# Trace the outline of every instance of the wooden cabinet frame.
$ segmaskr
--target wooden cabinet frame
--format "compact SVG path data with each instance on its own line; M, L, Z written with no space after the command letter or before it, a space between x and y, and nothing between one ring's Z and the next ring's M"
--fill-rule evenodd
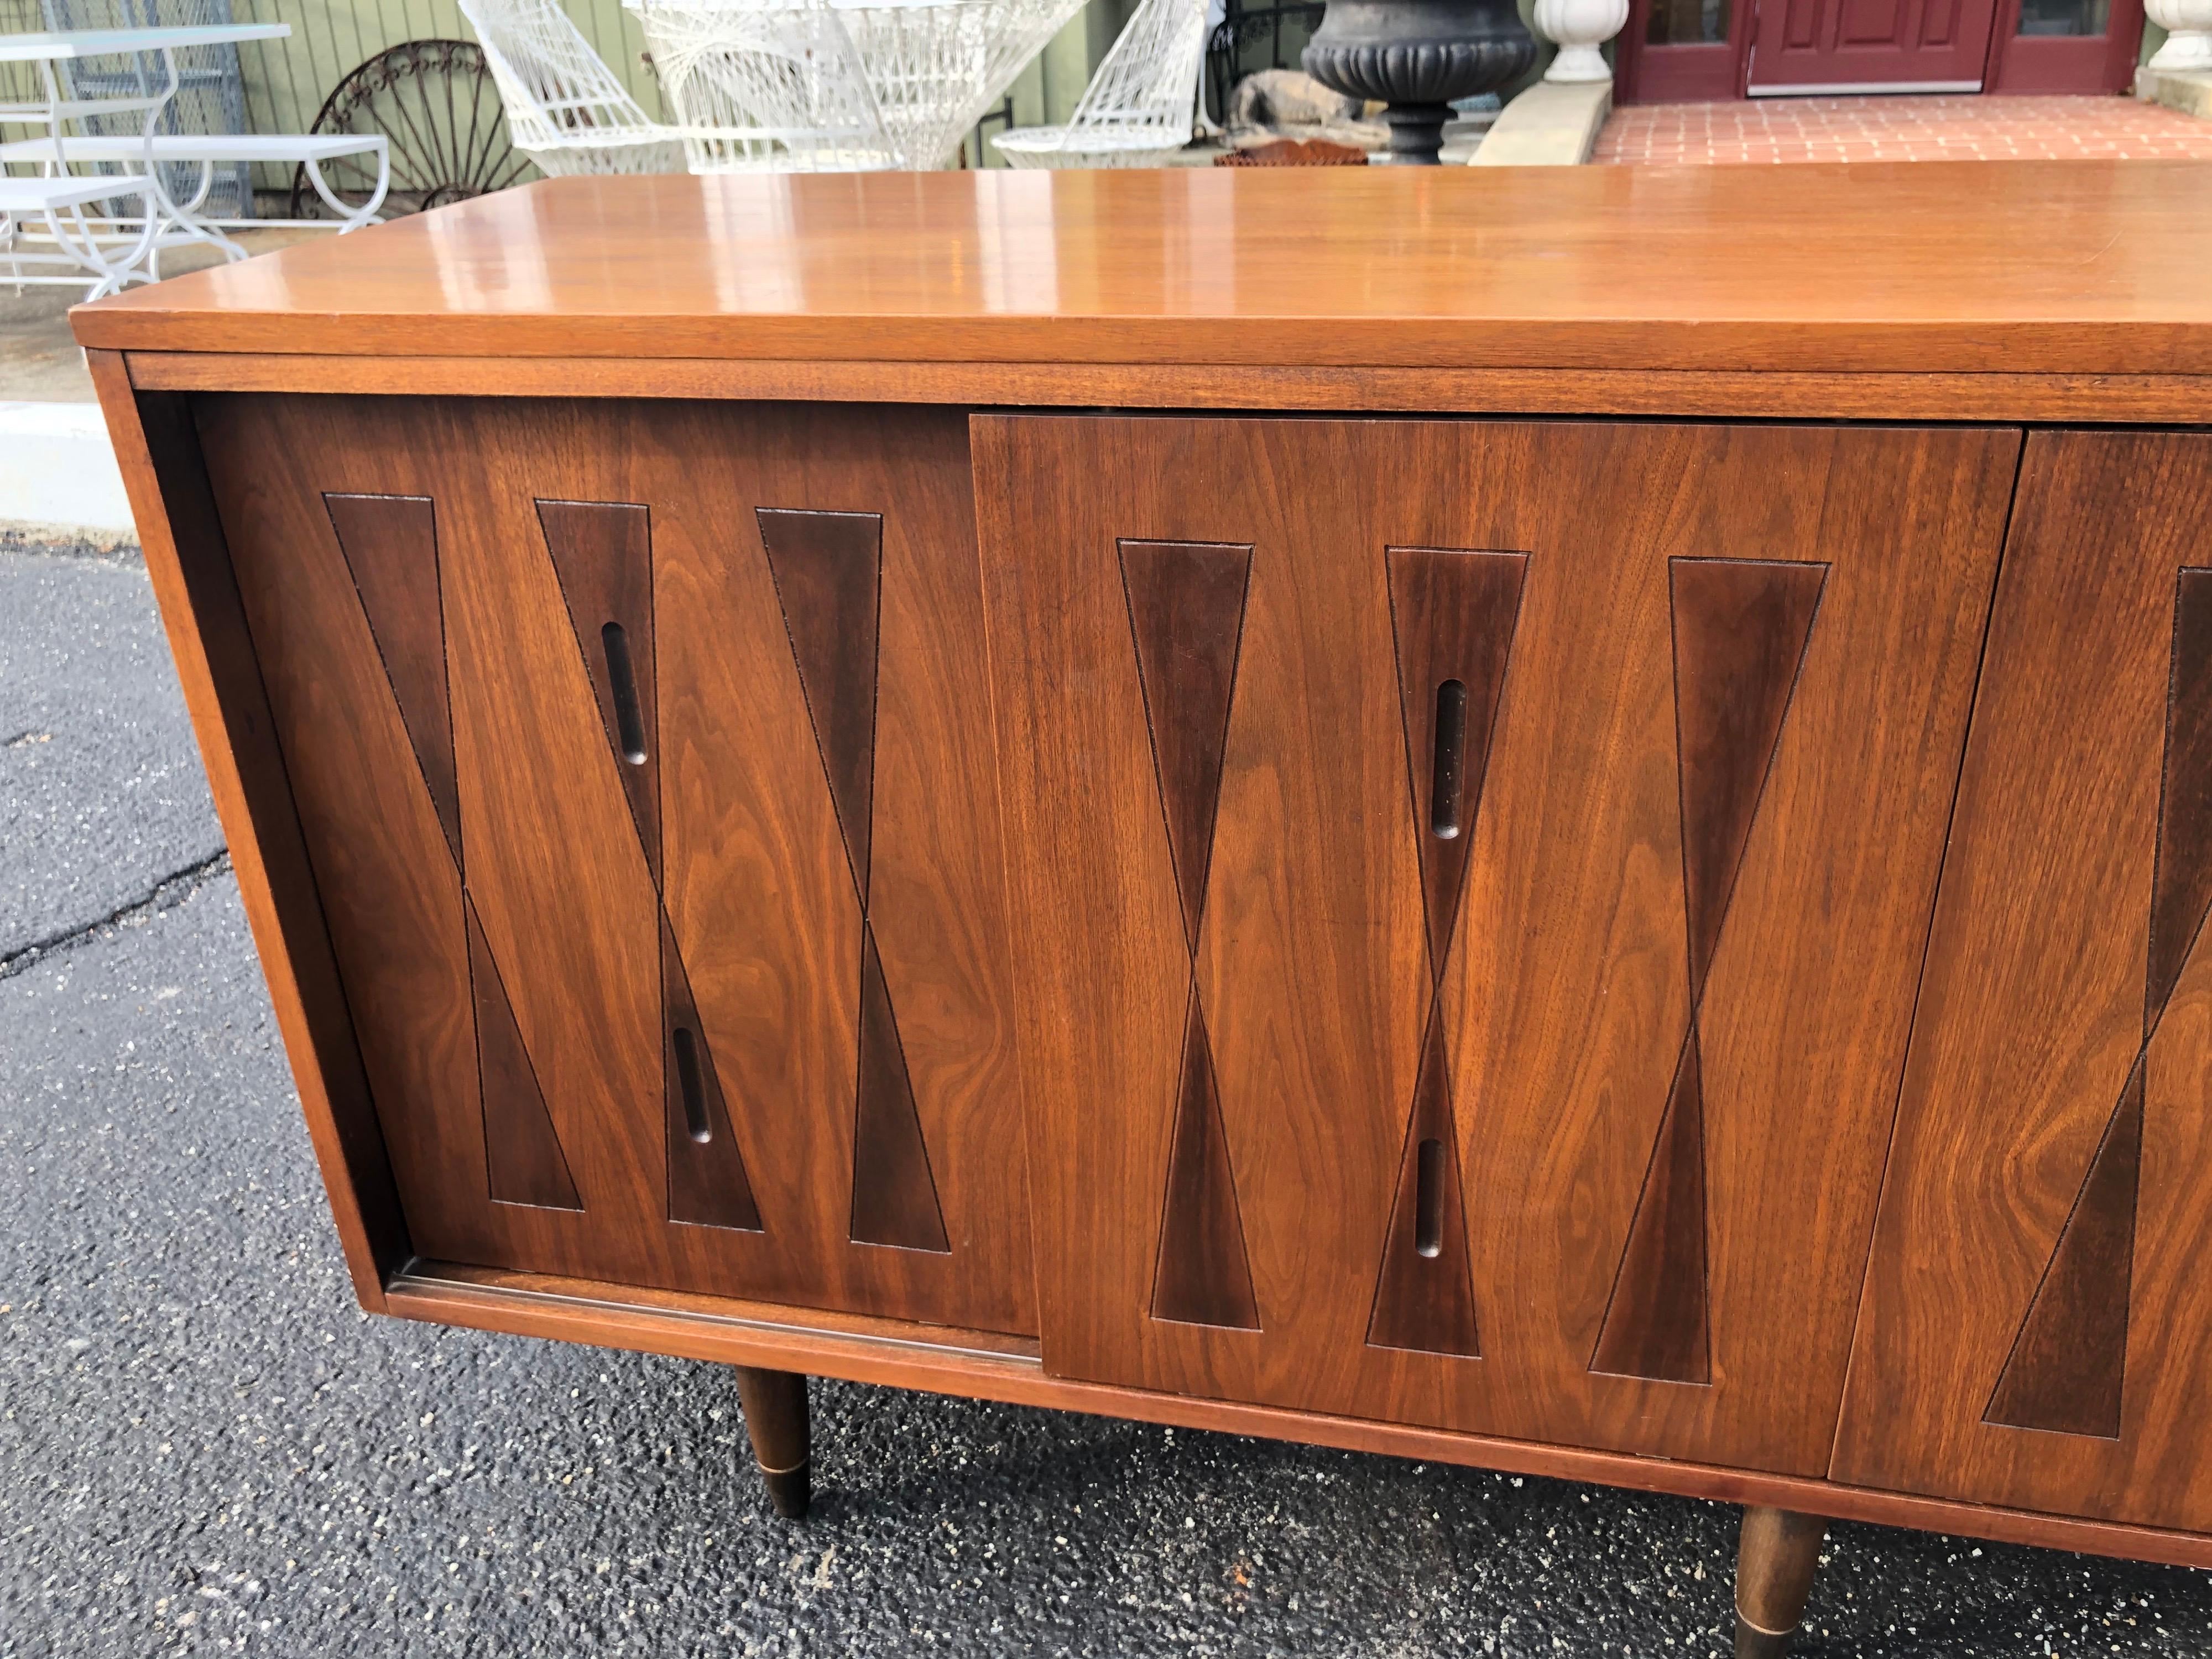
M939 428L965 422L975 478L1017 429L1080 425L1092 434L1141 424L1177 430L1193 452L1242 433L1237 442L1273 444L1271 465L1327 476L1332 422L1364 421L1357 441L1363 478L1382 477L1398 454L1436 471L1469 431L1517 434L1531 453L1549 437L1575 478L1592 490L1607 488L1604 445L1631 454L1653 476L1680 477L1691 449L1718 453L1732 442L1766 457L1804 498L1796 516L1840 514L1837 521L1863 542L1872 533L1841 498L1831 501L1821 469L1859 477L1885 523L1942 516L1979 526L1963 539L1984 550L1960 577L1988 629L1989 583L2003 593L2002 568L1992 577L1991 549L2011 513L2012 469L2099 426L2202 429L2212 424L2212 325L2198 281L2212 246L2178 207L2200 200L2212 170L2032 169L1969 204L1964 223L1907 232L1893 223L1899 201L1944 202L1940 179L1907 168L1856 174L1817 215L1780 185L1753 179L1322 179L1298 186L1377 235L1396 236L1407 301L1352 285L1357 315L1321 315L1280 274L1256 279L1232 328L1213 273L1182 258L1211 222L1199 209L1220 208L1228 217L1282 201L1283 179L1101 182L1088 176L995 185L987 180L658 182L672 216L717 201L718 212L748 192L787 191L811 210L833 216L864 198L905 215L920 196L948 215L944 236L981 247L977 202L1002 189L992 235L1042 235L1012 210L1041 203L1102 229L1093 244L1062 227L1055 246L1066 272L1064 296L1130 245L1131 226L1161 236L1162 261L1185 286L1145 295L1137 279L1123 274L1063 315L1043 315L1009 301L998 311L973 297L950 323L897 286L971 268L949 258L920 274L893 261L816 312L773 294L733 347L732 300L719 289L647 327L619 285L592 286L597 244L584 240L563 265L519 222L520 204L553 216L573 201L597 224L611 198L591 180L566 180L439 221L439 235L492 237L484 246L539 246L544 314L459 301L417 222L356 238L402 298L367 324L321 307L315 282L338 270L323 249L243 271L187 280L82 313L82 331L356 1291L364 1308L403 1316L732 1364L757 1370L809 1373L1588 1480L1752 1504L1760 1510L1897 1524L2212 1567L2212 1534L2106 1518L2116 1511L2022 1476L2002 1460L1962 1474L1936 1453L1888 1462L1870 1430L1890 1407L1895 1376L1839 1373L1847 1352L1854 1367L1879 1361L1851 1345L1865 1327L1839 1273L1805 1294L1838 1304L1814 1346L1856 1424L1846 1463L1808 1440L1805 1422L1730 1425L1708 1434L1699 1406L1663 1403L1665 1389L1696 1389L1708 1382L1689 1349L1597 1331L1614 1322L1596 1297L1583 1324L1601 1349L1584 1365L1588 1420L1560 1431L1511 1415L1377 1406L1367 1395L1243 1382L1213 1387L1176 1369L1189 1353L1062 1363L1054 1336L1080 1275L1041 1274L1035 1318L1023 1307L955 1299L918 1311L868 1295L799 1294L765 1283L758 1297L705 1294L686 1281L625 1267L631 1282L438 1259L427 1224L409 1224L404 1162L379 1123L364 1061L364 1016L349 1001L341 965L341 929L318 877L296 779L280 740L284 666L259 647L250 619L258 599L231 540L238 518L236 469L204 447L203 398L343 398L381 408L387 398L471 400L462 414L533 400L609 410L684 399L714 419L751 419L742 405L918 405ZM1698 541L1653 532L1637 544L1644 610L1637 624L1647 690L1664 678L1669 584L1710 579L1711 562L1767 563L1775 638L1798 650L1820 605L1840 630L1850 611L1846 576L1809 539L1790 530L1790 512L1759 518L1754 529ZM1161 559L1182 558L1206 595L1237 586L1240 548L1256 542L1226 510L1186 525L1168 514L1109 526L1103 519L1084 557L1094 562L1088 578L1128 639L1115 635L1116 685L1142 700L1154 694L1140 616L1179 613L1149 584ZM1407 674L1395 574L1379 564L1346 604L1319 603L1350 581L1348 563L1305 556L1317 613L1360 629L1371 651L1346 728L1366 746L1346 763L1402 828L1407 756L1422 745L1407 695L1377 665L1385 636ZM1867 1039L1882 1052L1851 1076L1853 1131L1862 1152L1880 1144L1832 1184L1850 1190L1835 1248L1869 1261L1895 1244L1885 1206L1908 1204L1913 1176L1877 1129L1903 1097L1942 1128L1959 1110L1915 1075L1888 1036ZM1450 579L1496 619L1525 602L1530 642L1543 639L1544 605L1557 602L1513 562L1542 556L1506 519L1420 516L1385 523L1364 482L1346 521L1386 544L1376 557L1480 556ZM1216 973L1201 915L1177 914L1176 861L1185 857L1164 776L1131 762L1128 799L1139 801L1154 874L1146 960L1176 1011L1198 1006L1190 988ZM1784 1520L1760 1521L1747 1532L1745 1618L1784 1618L1816 1534ZM1634 234L1623 228L1653 191L1674 217L1677 241L1695 241L1689 273L1699 305L1639 310L1647 298ZM1279 658L1254 658L1255 684L1292 705L1302 652L1309 663L1325 659L1328 634L1298 634L1279 570L1261 569L1250 597ZM761 1449L782 1501L803 1502L804 1419L789 1390L751 1379ZM1410 1147L1448 1134L1419 1127L1419 1012L1405 1013L1388 1095L1366 1140ZM609 792L600 826L633 866L629 887L650 897L670 844L653 832L641 797ZM984 629L1000 799L1019 798L1028 757L1006 750L1022 737L1008 695L1007 633ZM1243 1326L1242 1297L1219 1284L1169 1285L1164 1316L1157 1267L1151 1283L1156 1316L1171 1319L1202 1312L1205 1323L1234 1333ZM1388 908L1395 930L1389 947L1411 963L1422 955L1428 878L1409 854ZM592 671L570 663L571 719L581 733L579 751L617 739L619 715ZM1867 725L1843 690L1850 665L1822 660L1799 709L1838 730ZM1502 702L1501 763L1539 773L1513 725L1515 690L1484 691L1480 664L1455 666L1479 712ZM1875 248L1896 285L1877 307L1840 283L1837 255L1850 247ZM1693 908L1694 857L1677 856L1679 882L1652 912L1668 923L1664 975L1680 978L1682 915ZM859 864L844 797L816 803L825 863ZM1945 661L1973 657L1972 671L1946 669L1942 703L1954 710L1981 695L1981 644L1947 638ZM623 517L647 491L585 468L593 482L585 503L604 508L607 535L627 535ZM982 568L981 611L1020 624L1012 590L1019 562L1008 556ZM1888 1000L1910 1005L1924 970L1910 939L1882 957ZM1747 247L1780 260L1784 276L1753 294L1724 275ZM976 502L980 547L1024 532L1003 500ZM1052 902L1055 889L1009 859L1006 903ZM1919 872L1906 908L1941 915L1950 851L1940 870ZM1756 876L1778 933L1793 926L1786 872ZM1371 1232L1398 1200L1380 1185L1358 1197L1358 1222ZM1792 775L1809 819L1842 811L1817 780ZM2033 241L2036 213L2054 198L2070 209L2055 224L2055 246ZM418 840L434 849L441 823L434 787L417 812ZM1881 628L1868 623L1850 647L1875 661L1892 661ZM1972 714L1936 732L1936 746L1972 750ZM880 1224L885 1243L927 1249L908 1217ZM1328 767L1292 781L1312 799L1345 784ZM1674 756L1657 782L1638 783L1649 802L1672 810ZM1713 522L1750 498L1742 484L1709 493ZM866 501L793 501L793 511L870 514ZM840 788L835 745L823 740L824 781L805 768L808 788ZM544 578L537 622L562 618L565 592ZM1698 922L1689 921L1689 975L1698 980L1721 957L1700 957ZM1425 1007L1448 978L1402 973ZM1025 1072L994 1089L1041 1098L1046 1085ZM2069 1119L2066 1152L2075 1163L2094 1136ZM1613 1416L1665 1419L1668 1432L1622 1431ZM353 356L363 326L399 349ZM1021 259L976 252L1012 283L1024 270ZM1753 1182L1763 1155L1751 1140L1733 1144ZM1441 1376L1474 1340L1419 1363ZM1741 214L1719 211L1709 192L1746 192ZM1638 1133L1656 1129L1665 1102L1639 1105ZM1661 995L1675 1041L1686 994ZM1160 214L1162 192L1185 192L1191 212ZM1331 230L1331 248L1364 258L1365 244ZM814 698L799 641L793 687ZM1992 1420L2003 1425L2033 1420L2032 1401ZM1249 862L1269 855L1243 837L1230 856ZM2039 1190L2032 1206L2042 1232L2056 1232ZM623 603L617 569L603 596L615 616ZM1637 1206L1613 1193L1605 1200L1613 1222ZM1688 840L1690 814L1652 844ZM658 432L693 417L678 412L641 423ZM1127 754L1143 759L1138 723L1122 733ZM1895 1023L1919 1039L1918 1010L1908 1006ZM236 303L213 303L223 283L246 283ZM2074 1479L2094 1481L2095 1455L2078 1458ZM1854 923L1903 936L1920 923ZM1185 1028L1161 1022L1160 1055ZM541 507L577 504L532 486ZM1424 225L1420 237L1401 235L1401 212ZM1280 1298L1280 1266L1257 1294ZM1025 1117L1034 1182L1036 1117ZM1111 211L1096 204L1113 191L1133 192ZM1073 470L1094 481L1110 457ZM1045 1049L1018 1044L1022 1068ZM869 292L898 296L871 313ZM1896 482L1934 479L1919 496ZM1503 915L1510 907L1493 891L1482 901ZM2137 657L2163 647L2130 636ZM1978 814L2001 817L2002 805L1977 803ZM1647 708L1641 718L1654 732L1666 724ZM1156 313L1139 324L1131 316L1148 303ZM1117 1257L1113 1272L1145 1276ZM2197 1511L2169 1504L2160 1517ZM819 268L805 273L817 283L832 281Z
M736 1364L789 1367L825 1376L1236 1431L1896 1524L2190 1565L2212 1565L2212 1544L2192 1534L2081 1520L1688 1461L1660 1460L1074 1380L1047 1374L1035 1340L937 1327L924 1341L904 1322L428 1261L416 1255L397 1200L282 765L270 742L267 709L182 386L280 385L290 391L358 390L358 376L289 358L257 370L234 359L92 352L95 383L116 431L153 575L285 1037L357 1294L365 1308L394 1316ZM408 380L407 389L514 392L503 368L475 363ZM1857 379L1785 395L1791 413L1838 412L1876 396ZM1591 380L1516 376L1536 409L1556 399L1592 408ZM818 387L807 371L757 371L737 380L747 389ZM622 367L576 364L568 370L627 389ZM2122 387L2118 397L2171 400L2172 395ZM566 379L560 367L538 363L549 383ZM2078 403L2057 385L2039 394Z

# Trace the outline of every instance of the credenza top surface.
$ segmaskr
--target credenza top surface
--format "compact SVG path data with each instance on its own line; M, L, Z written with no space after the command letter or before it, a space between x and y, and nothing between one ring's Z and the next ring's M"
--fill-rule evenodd
M2212 162L2081 161L1680 167L1209 169L557 179L131 291L73 313L82 344L132 351L855 361L2192 374L2212 373Z

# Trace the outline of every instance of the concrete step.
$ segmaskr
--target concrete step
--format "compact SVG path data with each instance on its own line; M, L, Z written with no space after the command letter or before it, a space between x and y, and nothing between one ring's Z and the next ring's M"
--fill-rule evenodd
M0 520L21 540L73 540L87 532L128 536L133 532L133 522L118 467L97 404L0 401Z

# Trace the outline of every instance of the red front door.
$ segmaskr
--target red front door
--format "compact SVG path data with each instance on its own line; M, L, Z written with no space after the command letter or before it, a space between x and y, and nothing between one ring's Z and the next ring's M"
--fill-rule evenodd
M1998 0L1770 0L1759 8L1748 79L1750 93L1887 90L1970 91L1980 89Z
M1699 101L1837 89L1861 93L1893 88L1925 91L1950 88L2010 93L2123 92L2130 82L2142 30L2142 0L1633 0L1629 21L1619 39L1617 95L1625 103Z

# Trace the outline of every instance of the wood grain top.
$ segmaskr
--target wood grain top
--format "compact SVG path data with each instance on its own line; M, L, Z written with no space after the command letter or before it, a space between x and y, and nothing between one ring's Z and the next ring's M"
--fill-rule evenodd
M93 348L154 351L974 362L2194 374L2212 371L2212 162L2084 161L1677 168L1160 170L560 179L136 290L75 311L77 339Z

